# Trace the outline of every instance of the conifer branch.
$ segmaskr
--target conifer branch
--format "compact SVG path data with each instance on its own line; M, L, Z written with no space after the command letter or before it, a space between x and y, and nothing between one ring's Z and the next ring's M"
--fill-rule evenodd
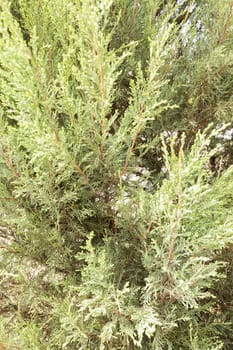
M0 154L4 160L8 168L13 174L17 179L18 177L19 179L20 175L15 168L15 166L14 166L12 161L3 149L0 149ZM7 147L8 146L5 146L5 150Z

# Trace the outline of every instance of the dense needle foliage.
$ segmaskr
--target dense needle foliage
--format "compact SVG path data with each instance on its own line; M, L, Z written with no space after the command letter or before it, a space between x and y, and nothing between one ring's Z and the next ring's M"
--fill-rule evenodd
M0 0L0 212L1 216L0 263L0 349L41 350L137 350L203 350L232 349L233 307L232 297L233 181L231 126L233 106L233 3L228 0L177 1L151 0Z

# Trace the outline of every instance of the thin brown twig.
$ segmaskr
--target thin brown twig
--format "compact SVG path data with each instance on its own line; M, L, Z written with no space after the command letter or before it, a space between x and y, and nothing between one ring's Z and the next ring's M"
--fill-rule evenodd
M140 0L135 0L133 9L133 13L131 19L129 28L130 28L129 34L128 37L128 42L130 41L131 37L131 35L135 21L136 16L138 11L139 1Z
M12 345L9 347L10 346L5 343L1 342L0 345L0 350L20 350L21 348L15 345Z
M4 151L3 148L1 151L0 149L0 154L3 158L8 168L13 174L17 179L18 177L19 179L20 175L15 168L12 161L9 157Z
M10 197L0 197L0 200L8 200L6 201L10 200L14 200L16 198Z
M226 34L228 26L229 26L231 17L232 17L233 2L232 1L229 5L229 13L228 11L227 16L225 22L223 26L223 29L220 35L220 37L218 43L220 45L222 45L225 39Z
M182 199L180 192L178 195L178 203L177 214L177 218L176 216L177 221L174 227L173 226L172 235L172 239L169 250L168 259L168 266L170 266L172 262L174 249L176 237L177 237L177 227L180 222L181 218L181 215Z
M183 162L182 155L182 149L180 149L178 158L179 174L179 178L178 187L179 191L178 196L178 201L176 211L176 221L174 224L174 218L170 220L170 224L172 235L171 244L170 242L168 257L168 261L167 263L169 269L171 265L173 260L174 251L176 238L177 238L178 230L182 217L182 195L181 191L182 179L181 175L182 165L182 160ZM161 297L161 303L163 304L168 297L169 299L170 293L168 289L166 291L165 289ZM171 279L168 277L167 283L169 284L171 283Z
M99 66L100 85L101 93L101 106L102 112L104 109L105 89L104 74L103 68L103 64L102 57L99 51L98 46L96 49L96 53L98 58ZM104 120L101 120L101 134L100 153L100 160L103 161L104 155L104 146L105 128L105 124Z
M88 45L90 49L93 53L93 57L97 56L99 67L100 86L101 98L101 107L100 105L102 112L104 109L105 89L104 75L103 62L101 54L99 48L97 44L96 33L93 33L93 45L88 44ZM101 141L99 146L100 160L103 161L104 155L104 147L105 127L105 123L103 119L100 121L101 129Z
M31 57L32 65L33 69L38 81L38 85L40 92L41 95L43 99L44 105L45 110L49 121L51 120L51 116L52 112L50 107L48 105L48 100L49 100L47 92L42 81L41 80L41 76L34 56L32 52L31 53ZM51 124L50 123L51 128L54 133L56 143L59 143L60 141L58 133L56 128Z
M135 134L133 139L131 143L130 149L128 151L126 159L125 164L121 173L121 176L125 174L128 168L129 164L130 157L133 152L135 148L136 142L139 134L141 130L139 127L138 127ZM142 117L142 115L144 110L144 106L143 103L140 107L139 114L139 121Z
M89 185L89 180L87 176L80 166L79 164L78 164L74 161L72 161L72 165L75 170L81 175L82 175L85 181L85 183Z
M51 55L51 49L52 48L48 47L48 63L50 78L50 79L52 83L54 79L53 76L52 62Z
M179 186L178 200L176 212L176 220L175 225L173 224L171 224L172 228L172 238L171 243L169 248L168 261L168 267L170 267L173 259L174 248L177 235L177 230L181 221L182 215L182 203L181 184L181 179L182 159L182 150L180 150L179 155L178 162L179 160L179 182L178 186Z
M130 155L133 153L135 146L140 130L137 130L137 131L132 141L129 151L128 150L128 155L126 159L124 167L122 171L121 175L124 175L127 170L129 165Z

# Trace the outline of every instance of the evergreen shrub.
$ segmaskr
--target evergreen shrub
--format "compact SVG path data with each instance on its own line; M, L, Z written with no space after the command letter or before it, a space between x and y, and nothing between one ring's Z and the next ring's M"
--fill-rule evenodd
M233 37L232 5L228 0L182 1L142 0L0 0L0 215L0 274L0 349L43 350L132 350L203 350L232 349L232 256L233 220L231 144L225 142L224 133L232 127Z

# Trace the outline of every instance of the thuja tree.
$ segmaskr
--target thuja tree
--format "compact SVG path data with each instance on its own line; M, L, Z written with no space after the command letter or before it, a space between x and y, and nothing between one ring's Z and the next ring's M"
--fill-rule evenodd
M225 152L224 143L218 146L232 114L232 5L227 1L169 1L95 0L75 1L2 0L0 6L0 97L1 119L0 156L1 268L1 304L0 347L7 349L147 349L163 350L174 349L210 350L231 348L231 317L224 304L231 292L230 255L233 231L232 198L232 168L229 164L213 169L212 162ZM223 295L222 286L230 293Z

